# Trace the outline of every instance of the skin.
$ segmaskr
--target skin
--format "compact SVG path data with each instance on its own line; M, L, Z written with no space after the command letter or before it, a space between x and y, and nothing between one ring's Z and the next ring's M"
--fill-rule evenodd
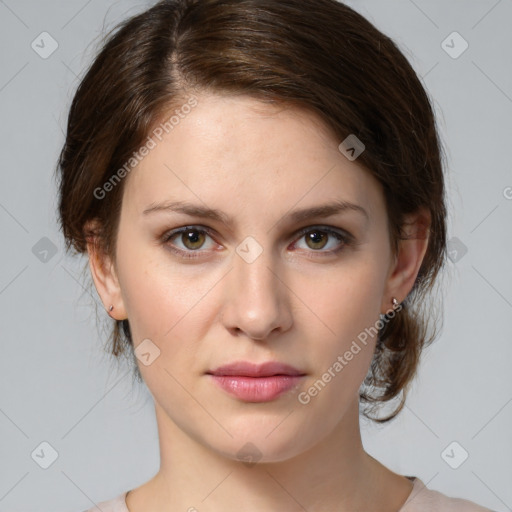
M398 258L391 253L382 185L356 161L350 161L337 149L340 142L314 114L294 108L278 108L247 97L231 97L203 93L198 98L198 105L142 160L126 179L114 262L89 245L90 267L96 288L106 307L113 303L112 318L129 319L135 347L148 338L161 352L148 367L138 360L139 369L153 397L160 440L161 467L151 480L129 492L126 502L130 512L213 511L246 511L345 511L364 510L397 511L410 495L412 483L372 458L362 447L358 411L358 391L371 362L376 340L370 337L350 362L308 404L300 404L297 394L308 389L351 345L357 335L377 322L381 313L390 312L392 296L401 302L412 288L427 247L427 237L413 235L430 220L423 210L409 217L411 239L401 242ZM266 403L243 402L213 384L204 372L236 360L287 362L307 374L297 387ZM296 223L285 218L292 211L333 201L345 199L365 208L369 218L351 209L328 218L312 218ZM146 214L142 211L161 202L178 200L221 210L233 220L231 224L164 210ZM167 242L161 240L166 231L187 226L210 227L213 235L199 232L193 242L179 234ZM264 251L250 264L235 251L247 236L253 237ZM249 441L262 453L256 465L243 464L236 454ZM321 230L327 226L353 234L355 244L346 244ZM316 242L297 232L305 227L321 232ZM188 260L170 251L171 246L200 256ZM326 252L341 247L337 255Z

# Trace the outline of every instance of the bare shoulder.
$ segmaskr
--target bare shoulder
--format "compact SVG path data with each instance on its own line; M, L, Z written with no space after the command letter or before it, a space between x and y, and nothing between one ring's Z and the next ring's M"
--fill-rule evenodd
M435 490L428 488L417 476L414 481L414 485L411 493L409 497L402 507L398 512L490 512L494 512L488 508L468 500L458 497L452 497Z

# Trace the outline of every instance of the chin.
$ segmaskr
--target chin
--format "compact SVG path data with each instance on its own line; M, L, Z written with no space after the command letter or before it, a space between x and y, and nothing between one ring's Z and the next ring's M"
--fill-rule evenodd
M226 458L245 463L249 467L257 463L274 463L288 460L302 453L319 441L318 434L313 439L309 439L302 432L299 437L298 428L294 430L291 418L283 420L284 415L277 421L273 421L271 428L268 421L247 420L247 422L238 421L236 426L226 426L233 437L221 436L214 440L210 440L207 444L215 451ZM289 425L283 425L289 420ZM299 445L298 439L302 440Z

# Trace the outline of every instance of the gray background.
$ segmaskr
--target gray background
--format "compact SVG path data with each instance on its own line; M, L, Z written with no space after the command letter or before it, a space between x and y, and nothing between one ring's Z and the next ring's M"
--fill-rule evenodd
M2 166L0 173L0 221L1 237L0 294L1 355L0 360L0 511L81 511L147 481L159 468L158 440L151 397L146 388L133 387L127 367L110 362L102 351L107 336L103 323L96 325L97 294L87 284L86 259L66 256L56 220L56 189L52 174L63 139L67 110L79 79L93 55L98 36L123 18L146 8L153 2L81 0L28 1L0 0L0 99ZM397 42L422 78L435 103L440 130L448 152L449 230L451 253L445 286L445 321L440 337L426 352L405 409L396 421L384 427L363 423L363 441L368 452L396 472L420 477L429 487L454 496L464 497L499 511L512 510L512 381L510 365L512 358L511 314L512 310L512 166L510 155L512 140L512 0L471 1L367 0L347 2ZM59 456L48 469L41 468L41 442L52 445L45 450L48 463L52 448ZM40 33L47 31L59 46L47 59L39 55L51 49L51 40ZM459 56L463 41L448 35L456 30L470 46ZM455 450L444 450L455 440ZM107 318L100 306L99 318ZM30 46L39 42L38 53ZM465 450L469 457L460 465Z

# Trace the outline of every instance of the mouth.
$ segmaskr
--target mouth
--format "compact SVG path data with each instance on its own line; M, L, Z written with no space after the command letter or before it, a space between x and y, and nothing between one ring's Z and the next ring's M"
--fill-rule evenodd
M206 373L209 374L219 376L261 377L284 376L300 376L305 375L305 373L290 365L283 363L272 361L266 362L262 364L256 364L244 361L239 361L221 366Z
M241 361L219 367L214 370L206 372L217 385L226 392L244 402L266 402L274 400L286 392L297 386L307 374L287 364L276 362L268 362L258 365L247 362Z

